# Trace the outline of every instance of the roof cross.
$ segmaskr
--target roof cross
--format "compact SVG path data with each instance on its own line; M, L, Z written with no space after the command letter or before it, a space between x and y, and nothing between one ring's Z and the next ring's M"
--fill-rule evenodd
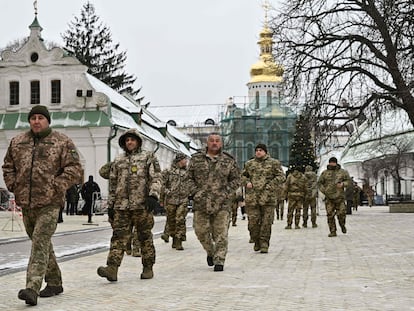
M35 0L33 3L34 11L36 17L38 14L37 1L38 0Z

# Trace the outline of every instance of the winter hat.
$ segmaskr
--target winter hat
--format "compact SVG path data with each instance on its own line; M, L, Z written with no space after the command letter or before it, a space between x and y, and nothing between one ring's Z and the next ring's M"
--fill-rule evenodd
M187 156L182 153L180 153L176 155L175 159L175 163L177 163L181 161L182 160L187 158Z
M267 153L267 146L265 144L259 143L255 148L255 152L257 149L261 149Z
M141 147L142 143L142 140L137 129L133 128L130 129L125 132L125 133L120 136L119 141L119 145L122 149L126 150L126 142L125 142L127 137L131 137L135 138L138 142L139 147Z
M335 157L331 157L328 162L329 163L337 163L337 158Z
M28 121L30 120L31 116L33 116L35 114L39 114L43 115L48 121L50 125L51 121L50 114L46 106L40 105L36 105L35 107L34 105L28 115Z

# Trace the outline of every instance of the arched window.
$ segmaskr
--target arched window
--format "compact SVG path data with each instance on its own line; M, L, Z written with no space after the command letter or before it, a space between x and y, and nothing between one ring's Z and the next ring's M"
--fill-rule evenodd
M61 103L61 81L59 80L52 80L51 83L51 103L55 103L56 104Z
M211 118L208 118L207 120L206 118L205 125L215 125L214 119L213 121Z
M19 82L17 81L10 81L9 84L9 93L10 91L9 104L12 105L19 105Z
M31 89L30 98L30 104L34 105L39 104L40 104L40 81L38 80L34 80L30 82L30 91Z
M267 107L271 107L272 105L272 91L268 90L266 96L267 94Z
M256 92L255 97L255 109L259 109L260 107L260 96L259 92Z

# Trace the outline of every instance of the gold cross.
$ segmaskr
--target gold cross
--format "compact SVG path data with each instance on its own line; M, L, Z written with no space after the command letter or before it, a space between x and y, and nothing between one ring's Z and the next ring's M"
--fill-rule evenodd
M265 23L267 26L268 20L268 13L271 8L271 6L268 0L265 0L263 4L262 5L263 9L264 7L265 13Z

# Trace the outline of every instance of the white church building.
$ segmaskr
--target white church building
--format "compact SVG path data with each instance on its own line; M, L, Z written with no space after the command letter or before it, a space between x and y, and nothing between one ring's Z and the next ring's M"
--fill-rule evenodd
M41 36L42 29L36 17L29 27L30 34L26 43L18 51L4 50L0 57L0 160L4 157L11 139L19 133L29 129L28 114L33 105L40 104L47 106L51 114L51 127L67 135L74 141L79 153L84 171L84 182L91 174L100 186L103 194L107 195L107 181L101 178L98 173L100 167L122 152L118 144L119 137L126 129L137 128L143 139L143 149L155 152L162 169L169 167L176 154L180 152L189 156L199 148L189 137L168 124L160 120L128 96L123 96L99 80L87 73L87 68L68 51L59 47L47 49ZM5 187L2 176L0 176L0 187Z

